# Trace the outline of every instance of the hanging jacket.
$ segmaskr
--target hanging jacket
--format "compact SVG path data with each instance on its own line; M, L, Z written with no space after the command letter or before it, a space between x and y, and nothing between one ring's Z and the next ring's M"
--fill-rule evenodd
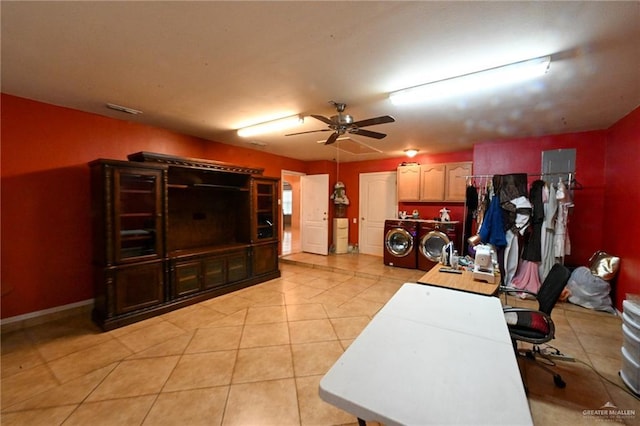
M479 233L482 242L491 244L497 247L503 247L507 245L506 236L503 220L503 212L501 206L500 200L498 196L494 196L491 200L487 211L485 214Z

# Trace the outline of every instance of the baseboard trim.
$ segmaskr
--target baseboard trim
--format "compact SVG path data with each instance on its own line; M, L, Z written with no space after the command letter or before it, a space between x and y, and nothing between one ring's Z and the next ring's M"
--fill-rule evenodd
M88 299L83 301L55 307L20 315L6 318L0 320L0 330L2 334L13 331L38 325L85 312L89 313L94 303L94 299Z

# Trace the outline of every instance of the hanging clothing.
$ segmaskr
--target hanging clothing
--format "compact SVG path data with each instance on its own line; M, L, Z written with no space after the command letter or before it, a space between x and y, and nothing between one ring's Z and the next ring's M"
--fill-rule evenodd
M507 245L503 221L502 210L500 206L500 201L498 196L494 196L491 200L489 207L485 214L479 233L482 242L491 244L497 247L503 247Z
M544 219L541 234L541 263L539 269L541 280L544 281L552 267L556 262L554 248L555 222L558 204L557 202L555 188L546 184L543 189Z
M537 263L526 260L523 260L520 265L516 274L511 282L511 286L519 289L524 290L537 294L541 286L541 283L539 275L539 269ZM526 297L526 293L522 293L520 297L524 298Z
M471 235L472 235L473 219L477 212L478 206L478 193L476 187L472 185L468 185L466 189L466 206L467 210L465 219L465 223L464 227L465 231L463 239L464 243L463 245L464 247L463 255L469 254L468 245L466 242Z
M511 283L517 271L519 263L519 245L518 232L515 233L510 229L506 231L505 237L507 242L507 244L504 249L503 268L501 268L501 272L503 275L503 285L507 286L511 286Z
M565 256L570 254L571 250L568 228L568 216L569 208L573 206L567 189L561 179L558 184L558 188L556 192L556 198L558 202L557 216L555 224L554 245L554 249L555 257L559 259L562 263Z
M543 222L545 218L545 210L543 202L543 191L545 187L545 182L541 180L537 180L532 183L529 195L529 199L532 204L531 231L525 243L522 259L534 262L540 262L542 259L542 249L541 247Z
M510 202L520 197L525 197L528 195L527 188L527 173L518 173L520 174L494 175L493 179L493 183L496 193L499 197L501 206L503 210L503 222L506 230L511 229L516 233L518 229L514 229L517 214L516 211L517 207Z

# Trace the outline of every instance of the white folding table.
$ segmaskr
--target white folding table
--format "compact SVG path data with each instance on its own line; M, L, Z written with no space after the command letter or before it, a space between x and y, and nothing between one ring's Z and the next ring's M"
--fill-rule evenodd
M386 425L532 425L530 410L499 299L445 288L406 282L379 312L321 380L319 392L323 400L356 416L359 420L380 422Z

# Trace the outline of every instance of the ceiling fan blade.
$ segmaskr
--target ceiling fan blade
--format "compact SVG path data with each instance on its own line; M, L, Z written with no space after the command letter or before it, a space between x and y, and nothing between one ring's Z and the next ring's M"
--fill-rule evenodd
M323 129L319 130L316 130L300 132L295 133L285 134L285 136L289 136L305 134L311 133L322 132L331 131L331 129Z
M325 145L329 145L334 143L338 138L340 133L336 132L329 137L325 143Z
M335 124L329 118L319 115L310 114L312 115L310 116L325 123L329 125Z
M357 135L378 139L382 139L386 137L387 136L386 134L358 128L354 128L354 129L349 130L349 133L357 134Z
M368 119L363 120L352 123L353 126L358 127L363 127L380 124L395 122L395 120L393 117L386 115L388 116L382 116L374 118Z

